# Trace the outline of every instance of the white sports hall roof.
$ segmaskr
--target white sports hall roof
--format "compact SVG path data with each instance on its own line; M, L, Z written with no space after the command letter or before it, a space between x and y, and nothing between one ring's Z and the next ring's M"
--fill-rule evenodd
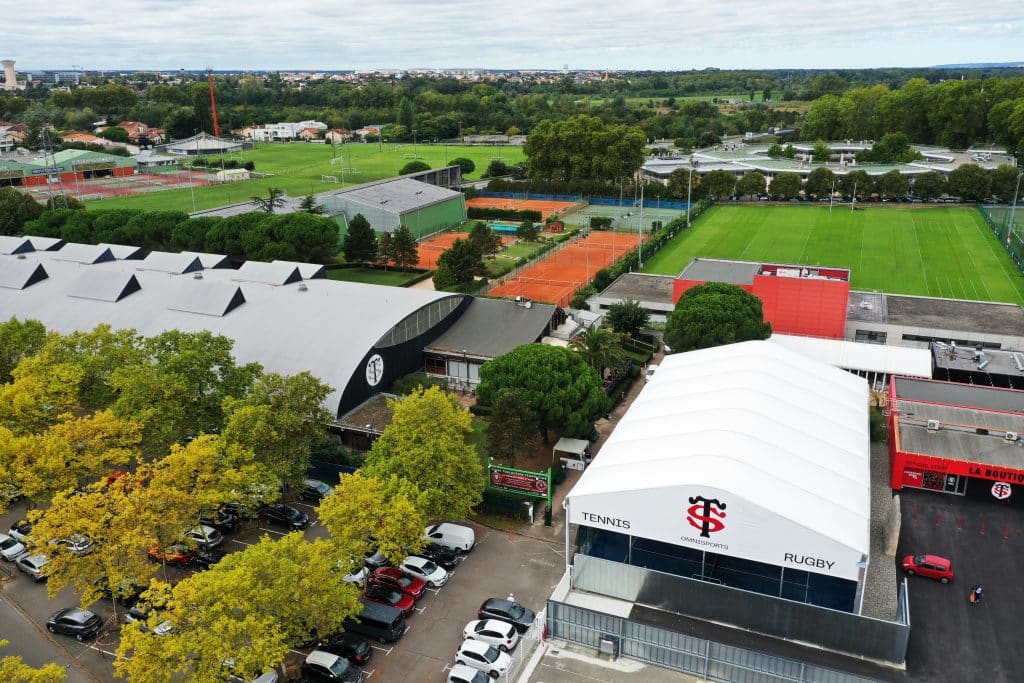
M202 269L197 257L155 252L143 260L84 263L63 259L59 251L0 256L0 318L40 319L48 329L66 333L108 323L117 328L133 328L143 335L155 335L167 330L208 331L234 339L234 354L239 363L259 362L269 371L290 375L307 370L334 388L324 404L336 414L343 391L366 353L400 321L433 302L458 295L422 290L299 277L300 264L258 264L259 271L288 271L276 281L288 284L273 284L244 276L245 272L226 268Z
M777 334L770 336L769 341L813 359L845 370L890 375L902 375L926 378L932 378L932 359L930 350L926 348L914 348L864 343L852 341Z
M857 562L869 552L870 496L870 464L867 380L765 341L750 341L666 357L568 496L571 522L629 534L768 563L821 572L857 580ZM704 535L688 519L688 496L727 500L724 530ZM787 556L824 558L824 564L813 567ZM607 519L629 522L607 524Z

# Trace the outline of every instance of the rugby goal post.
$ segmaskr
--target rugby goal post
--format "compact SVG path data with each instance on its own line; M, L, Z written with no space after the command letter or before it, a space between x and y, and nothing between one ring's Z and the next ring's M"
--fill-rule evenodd
M321 175L321 181L324 182L335 183L339 182L338 177L333 175Z

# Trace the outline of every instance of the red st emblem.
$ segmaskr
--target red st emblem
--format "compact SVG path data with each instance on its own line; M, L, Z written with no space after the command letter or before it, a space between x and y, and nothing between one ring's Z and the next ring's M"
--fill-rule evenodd
M721 531L725 525L722 520L727 516L725 512L726 504L716 499L706 499L700 495L688 499L692 505L687 509L688 514L687 519L688 523L696 529L700 530L700 536L709 537L711 533Z

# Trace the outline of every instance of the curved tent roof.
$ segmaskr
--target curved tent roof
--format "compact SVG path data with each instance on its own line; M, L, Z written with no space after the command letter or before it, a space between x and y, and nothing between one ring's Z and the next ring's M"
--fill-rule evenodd
M733 526L755 524L761 537L748 543L738 536L728 543L730 554L780 565L785 563L765 556L767 540L803 537L812 548L815 537L850 558L868 554L870 514L870 460L866 380L763 340L667 356L569 495L571 521L600 527L578 513L607 514L603 506L619 509L614 516L644 517L644 507L657 500L685 508L684 497L695 492L718 492L733 503ZM679 543L680 531L696 536L696 529L686 523L686 513L660 509L650 514L682 522L679 528L635 520L630 532L643 537L646 529L657 540ZM748 511L744 520L737 507Z

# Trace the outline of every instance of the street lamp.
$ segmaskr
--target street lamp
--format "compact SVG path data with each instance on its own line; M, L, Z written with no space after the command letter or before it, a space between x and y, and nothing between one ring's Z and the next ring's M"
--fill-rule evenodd
M692 186L692 179L698 165L698 161L691 156L690 161L691 167L690 172L688 175L688 184L687 207L687 228L691 228L691 208Z

